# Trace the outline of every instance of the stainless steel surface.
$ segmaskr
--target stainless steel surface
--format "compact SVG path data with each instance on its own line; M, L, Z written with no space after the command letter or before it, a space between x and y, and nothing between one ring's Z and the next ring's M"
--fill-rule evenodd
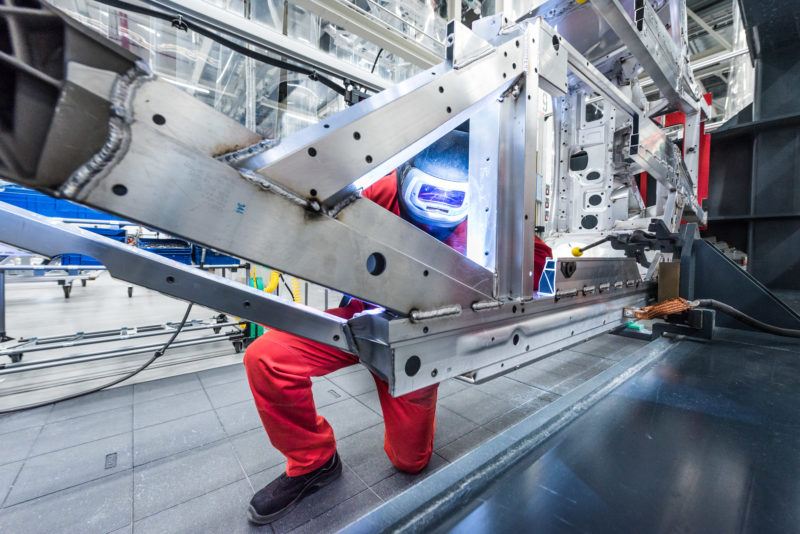
M407 320L391 320L381 315L369 314L351 319L350 325L361 360L374 372L389 381L391 393L396 396L410 392L451 377L461 376L471 382L480 382L511 371L539 358L618 327L622 322L622 308L630 306L644 306L656 286L644 283L630 287L623 284L616 288L612 283L605 290L579 298L563 298L557 301L543 297L526 303L507 304L499 309L467 312L453 318L446 317L415 324ZM602 286L606 277L600 276L597 283Z
M312 308L292 304L264 292L127 245L122 244L91 232L52 222L46 218L3 203L0 212L0 241L31 250L39 254L50 257L67 252L84 254L99 260L113 276L140 285L146 286L172 296L195 302L259 323L264 323L345 350L352 350L345 321Z

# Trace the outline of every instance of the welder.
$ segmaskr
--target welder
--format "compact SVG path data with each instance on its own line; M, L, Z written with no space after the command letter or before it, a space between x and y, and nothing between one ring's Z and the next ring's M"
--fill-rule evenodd
M332 427L316 410L312 393L311 377L322 376L359 362L357 356L320 343L272 329L252 343L246 352L244 362L256 406L271 443L287 458L286 472L254 495L248 508L249 521L259 524L270 523L286 514L305 496L328 484L340 476L342 468ZM467 217L469 199L468 168L468 133L455 129L434 143L411 160L363 191L362 195L415 225L461 253L466 253ZM401 471L417 473L427 465L432 456L438 384L397 397L390 396L386 382L374 375L385 424L384 449L391 462ZM344 305L326 312L347 319L374 306L355 299L351 299ZM534 281L538 282L546 258L552 255L549 247L536 237Z

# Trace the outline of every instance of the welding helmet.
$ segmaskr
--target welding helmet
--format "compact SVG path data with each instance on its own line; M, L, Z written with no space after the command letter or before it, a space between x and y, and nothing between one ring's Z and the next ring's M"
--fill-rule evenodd
M402 168L399 176L401 181L400 196L404 210L413 222L434 228L445 229L453 228L465 220L467 216L469 197L469 189L468 156L469 152L468 133L454 130L435 142L412 159Z

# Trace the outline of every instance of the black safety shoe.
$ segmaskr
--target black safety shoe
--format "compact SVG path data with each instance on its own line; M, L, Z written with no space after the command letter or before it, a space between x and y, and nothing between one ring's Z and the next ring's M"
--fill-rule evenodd
M261 525L270 523L280 518L291 510L306 496L329 484L341 476L342 464L337 451L324 465L309 473L301 476L291 477L284 473L255 494L250 502L247 515L250 522Z

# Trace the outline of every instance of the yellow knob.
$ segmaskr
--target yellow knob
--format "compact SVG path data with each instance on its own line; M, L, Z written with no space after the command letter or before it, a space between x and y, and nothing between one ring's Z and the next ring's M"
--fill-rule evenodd
M580 257L584 254L583 253L580 247L574 247L571 252L572 252L572 255L576 257Z
M576 0L578 4L582 4L586 3L587 0Z

